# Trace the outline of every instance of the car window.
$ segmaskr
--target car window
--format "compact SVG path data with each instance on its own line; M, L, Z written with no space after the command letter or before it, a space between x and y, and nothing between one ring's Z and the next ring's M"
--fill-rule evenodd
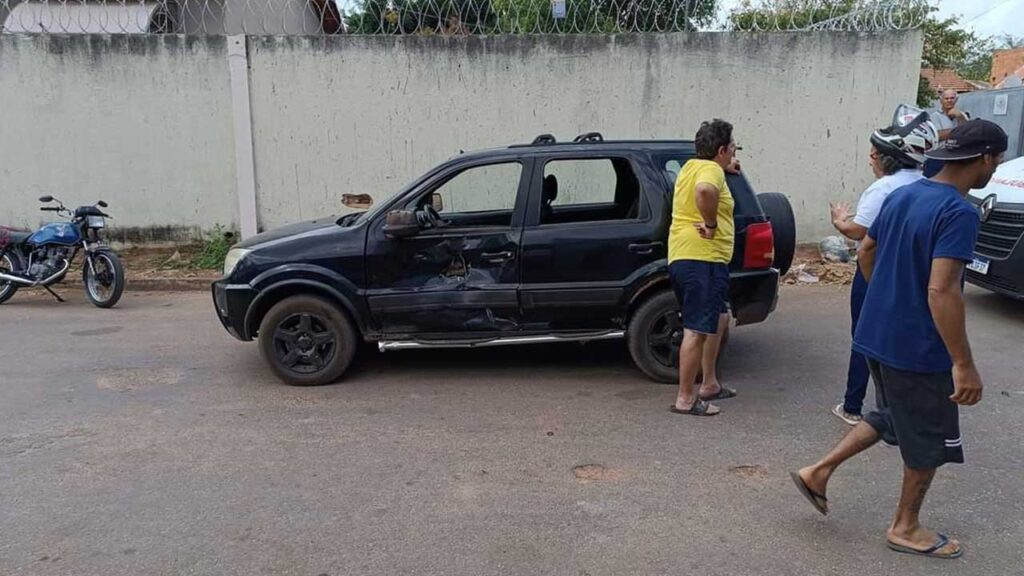
M431 204L445 218L454 217L458 224L465 225L483 224L492 225L497 224L510 225L522 174L522 166L518 161L470 167L460 172L435 189L422 200L421 204ZM474 215L479 215L478 221L474 220Z
M541 224L589 222L638 218L641 198L639 181L629 161L621 158L590 158L586 159L562 159L548 161L545 165L541 188Z

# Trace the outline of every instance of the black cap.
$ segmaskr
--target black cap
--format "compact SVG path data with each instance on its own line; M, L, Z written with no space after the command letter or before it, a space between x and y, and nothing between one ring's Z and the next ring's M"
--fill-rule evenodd
M994 123L983 119L972 119L952 129L943 145L925 153L926 158L941 160L963 160L975 158L987 154L998 154L1006 151L1008 146L1008 137L1001 127Z

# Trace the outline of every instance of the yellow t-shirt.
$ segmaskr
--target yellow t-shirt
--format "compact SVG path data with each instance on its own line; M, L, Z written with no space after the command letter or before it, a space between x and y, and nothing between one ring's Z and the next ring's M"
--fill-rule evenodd
M725 179L725 173L720 165L711 160L691 159L682 167L676 181L673 200L672 219L669 235L669 262L680 260L692 260L727 263L732 259L734 244L734 201ZM698 183L708 183L719 189L719 197L716 232L714 238L708 240L701 237L694 225L704 221L697 207L696 198L696 187Z

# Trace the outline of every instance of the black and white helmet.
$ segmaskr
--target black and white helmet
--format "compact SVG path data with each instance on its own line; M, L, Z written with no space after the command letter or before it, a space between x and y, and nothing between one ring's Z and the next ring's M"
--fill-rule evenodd
M935 127L929 119L928 112L904 105L900 105L897 109L891 126L877 130L871 136L871 143L881 154L895 158L905 165L915 167L924 163L925 159L925 153L938 145L939 141L938 133Z

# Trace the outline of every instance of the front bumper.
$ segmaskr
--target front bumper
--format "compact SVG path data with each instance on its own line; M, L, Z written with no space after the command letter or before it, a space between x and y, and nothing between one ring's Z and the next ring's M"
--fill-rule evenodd
M975 255L988 259L990 263L987 274L982 274L968 269L966 276L968 282L979 287L1019 300L1024 300L1024 242L1018 242L1016 248L1007 258L998 260L982 255Z
M741 325L762 322L775 310L778 298L779 276L779 271L773 268L767 270L732 272L730 279L730 305L737 325Z
M230 334L240 340L247 341L252 339L246 330L245 321L248 310L258 291L246 284L240 285L229 284L224 278L212 283L212 289L215 311L221 323Z

